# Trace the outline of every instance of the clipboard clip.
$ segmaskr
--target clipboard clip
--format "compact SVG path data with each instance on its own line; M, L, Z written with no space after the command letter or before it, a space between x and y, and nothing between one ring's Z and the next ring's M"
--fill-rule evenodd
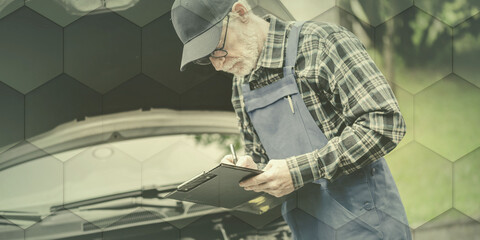
M178 186L177 187L177 191L186 192L190 191L196 187L212 179L217 176L215 174L202 172L202 173L187 181Z

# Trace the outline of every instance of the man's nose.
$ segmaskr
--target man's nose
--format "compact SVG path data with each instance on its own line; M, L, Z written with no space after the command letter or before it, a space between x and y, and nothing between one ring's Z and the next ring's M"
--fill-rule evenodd
M224 60L225 62L225 57L217 58L210 57L210 60L212 64L216 70L217 71L221 71L223 66Z

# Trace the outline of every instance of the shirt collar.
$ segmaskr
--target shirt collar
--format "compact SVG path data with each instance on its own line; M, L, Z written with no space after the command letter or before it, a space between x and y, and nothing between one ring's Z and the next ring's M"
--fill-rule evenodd
M267 15L263 17L266 21L270 23L269 28L268 34L261 53L260 54L259 59L257 63L257 68L263 67L266 68L279 68L283 67L284 61L284 56L286 36L287 23L277 18L272 15Z

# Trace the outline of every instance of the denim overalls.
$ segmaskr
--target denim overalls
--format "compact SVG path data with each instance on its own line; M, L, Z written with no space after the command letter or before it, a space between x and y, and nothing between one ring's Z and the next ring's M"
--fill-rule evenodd
M351 174L342 176L332 182L325 179L321 179L309 184L290 194L282 206L282 214L292 231L295 239L304 240L325 239L357 239L361 240L376 239L411 239L410 231L404 209L397 189L386 162L383 157L371 164ZM251 91L248 83L242 84L245 108L258 135L270 159L281 159L310 152L316 149L320 149L326 145L328 141L325 135L317 125L305 105L299 92L294 73L298 41L302 22L297 22L291 29L288 38L283 78L266 86Z

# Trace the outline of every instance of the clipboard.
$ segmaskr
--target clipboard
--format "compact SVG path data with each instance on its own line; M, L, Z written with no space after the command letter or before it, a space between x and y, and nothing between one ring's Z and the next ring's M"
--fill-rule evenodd
M262 170L248 168L227 164L222 163L207 172L204 172L179 185L176 190L166 195L165 197L173 199L220 207L257 214L261 214L281 204L285 199L275 197L263 192L246 191L239 186L239 182L262 173Z

